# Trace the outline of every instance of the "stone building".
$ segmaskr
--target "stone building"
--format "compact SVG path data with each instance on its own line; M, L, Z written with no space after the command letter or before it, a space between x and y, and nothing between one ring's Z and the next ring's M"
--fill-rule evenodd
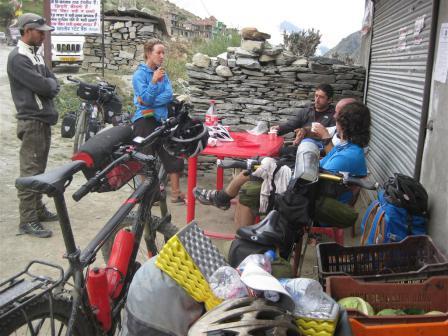
M167 29L171 36L181 37L186 39L201 38L209 39L218 34L226 31L226 25L222 22L217 20L214 16L210 16L209 18L192 20L188 19L183 15L178 13L170 12L164 17Z
M140 62L143 60L143 45L146 40L153 37L161 38L169 35L164 20L161 18L148 13L136 10L111 10L105 12L104 23L104 62L105 72L132 73ZM102 37L100 33L94 35L87 35L84 47L84 60L82 68L88 72L102 72L103 59Z

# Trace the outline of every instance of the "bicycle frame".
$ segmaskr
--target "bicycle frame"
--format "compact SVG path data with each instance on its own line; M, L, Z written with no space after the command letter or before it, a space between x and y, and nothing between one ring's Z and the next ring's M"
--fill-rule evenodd
M127 290L133 274L136 270L135 261L146 223L149 225L148 219L151 213L151 206L159 190L159 185L157 176L150 176L145 179L120 207L104 226L81 252L76 246L75 241L68 214L64 194L60 193L54 196L54 201L60 220L61 231L66 248L66 254L64 257L68 259L69 267L64 276L62 284L65 284L72 276L74 280L74 286L72 307L72 311L67 330L67 335L70 335L80 304L82 308L87 314L91 321L95 321L95 325L98 325L89 304L86 292L85 284L86 280L83 273L84 269L93 263L99 250L107 239L111 236L134 207L138 204L148 204L147 208L141 208L143 211L139 213L138 217L131 229L135 237L134 245L131 256L129 268L124 280L124 289L112 305L112 315L113 319L123 306L125 302Z

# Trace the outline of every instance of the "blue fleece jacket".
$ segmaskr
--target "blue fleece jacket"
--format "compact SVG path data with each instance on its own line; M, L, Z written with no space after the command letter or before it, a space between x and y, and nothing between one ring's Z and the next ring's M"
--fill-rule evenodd
M155 84L151 83L154 72L155 71L145 64L140 64L134 73L133 77L134 103L136 110L132 118L132 123L143 117L154 117L157 121L166 120L168 113L167 105L172 101L173 93L171 83L166 73L163 78L163 79Z

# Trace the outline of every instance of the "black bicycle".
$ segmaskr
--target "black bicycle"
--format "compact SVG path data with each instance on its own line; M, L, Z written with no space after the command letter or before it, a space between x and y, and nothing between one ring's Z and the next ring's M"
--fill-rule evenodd
M124 306L131 281L140 264L137 260L141 240L143 236L150 254L157 253L155 241L156 232L162 232L165 240L176 233L177 227L171 223L171 217L166 208L162 212L162 217L157 219L151 213L152 204L160 199L159 168L156 157L140 152L144 146L169 139L180 125L180 118L170 118L146 138L135 138L130 146L132 132L129 126L114 127L99 134L83 145L77 160L43 174L31 177L19 178L16 182L16 187L45 194L54 199L64 240L69 267L65 271L59 266L35 260L23 271L0 284L0 334L63 335L113 335L121 325L120 312ZM138 174L143 178L133 192L82 251L76 246L65 201L64 192L76 173L81 171L90 178L72 196L77 202L89 192L114 190ZM105 268L90 267L96 258L98 251L117 233ZM55 279L34 274L32 269L36 264L43 265L58 271L59 277ZM116 231L131 219L132 224L130 228ZM135 215L130 212L138 205Z
M114 123L114 118L119 118L121 115L122 103L116 93L116 87L103 80L100 81L96 84L90 84L74 78L67 76L67 80L78 84L77 92L77 96L82 99L81 105L75 115L74 145L73 150L74 153L78 152L83 143L103 129L105 125Z

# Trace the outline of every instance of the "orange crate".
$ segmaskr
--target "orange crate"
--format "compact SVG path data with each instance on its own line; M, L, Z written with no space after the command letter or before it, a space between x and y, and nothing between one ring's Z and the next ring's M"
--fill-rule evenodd
M411 315L389 316L368 316L356 310L347 310L349 315L353 330L355 336L376 335L436 336L440 335L448 336L448 276L441 276L433 277L421 283L384 283L359 281L347 276L332 276L327 279L326 292L337 301L345 297L360 297L371 304L376 312L386 308L397 309L415 308L427 311L440 311L445 314L433 315Z
M353 336L427 336L448 336L448 321L440 322L434 322L418 323L387 325L366 325L362 323L354 318L350 318L349 320L351 324Z

